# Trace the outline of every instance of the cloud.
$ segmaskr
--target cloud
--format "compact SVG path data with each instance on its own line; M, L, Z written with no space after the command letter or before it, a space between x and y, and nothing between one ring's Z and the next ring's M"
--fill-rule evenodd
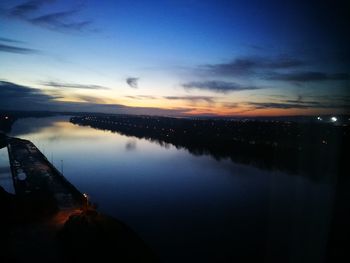
M288 81L297 82L304 82L319 81L340 80L349 80L350 78L350 74L346 73L340 73L330 74L322 72L317 72L309 71L307 72L303 72L281 73L273 73L267 78L270 80Z
M63 98L59 95L54 95L46 94L41 90L5 81L0 81L0 110L13 110L36 111L47 111L70 112L97 112L106 113L129 114L135 114L142 115L147 114L152 115L175 116L185 116L191 109L185 107L181 108L166 109L150 107L131 107L119 104L104 104L97 98L84 96L78 97L86 102L77 102L59 101L56 99Z
M303 109L310 108L310 106L305 104L293 103L284 103L266 102L252 102L248 103L249 106L253 106L256 109L264 109L268 108L281 109L289 109L296 108Z
M199 70L216 75L225 76L234 76L247 75L255 73L262 70L288 69L302 66L306 63L303 61L298 59L285 56L281 56L272 58L266 57L245 57L237 58L228 63L210 64L204 65L199 67Z
M15 6L9 10L10 15L17 17L22 17L28 14L38 10L40 9L42 5L52 1L38 0L34 0L32 1L28 1L21 4L19 4Z
M196 71L200 76L213 76L217 79L225 78L226 79L241 77L248 78L260 79L273 82L274 81L284 81L293 83L297 85L301 82L333 81L350 80L350 73L343 66L343 70L337 73L331 73L314 70L312 69L318 67L321 61L309 61L300 59L284 55L286 56L269 57L255 56L239 57L227 63L208 64L199 66L197 66ZM185 84L185 87L190 86L197 86ZM216 86L213 82L211 86ZM233 86L231 90L236 90ZM225 90L225 88L219 90Z
M297 104L312 105L318 105L321 103L317 101L304 101L297 99L299 100L284 100L284 102L288 103Z
M57 82L51 81L49 82L40 82L39 84L50 87L59 88L67 88L80 89L84 89L101 90L107 90L110 88L98 85L91 85L81 84L71 83Z
M146 114L155 115L178 116L184 116L190 114L193 108L181 107L170 109L165 109L149 107L131 107L119 104L105 104L97 98L83 95L77 97L84 102L70 102L56 100L63 98L60 94L45 94L42 90L17 84L10 82L0 80L0 110L25 110L48 111L71 112L98 112L107 113L130 114L137 114L142 115ZM331 109L350 110L350 103L349 96L322 96L309 99L304 101L302 96L295 99L287 99L276 102L256 102L228 103L222 106L239 109L242 106L248 106L250 109L235 113L242 113L257 109L306 109L310 108L319 109ZM168 96L168 99L181 99L183 98L196 100L195 96ZM201 99L207 100L204 96ZM200 96L196 98L200 100ZM210 102L209 98L207 101Z
M210 96L166 96L163 98L170 100L182 100L189 101L193 102L204 101L208 103L213 103L215 100L215 98Z
M54 100L58 98L58 96L51 96L43 93L41 90L28 87L5 81L0 81L0 87L1 91L0 96L0 104L2 109L8 108L21 109L22 107L25 108L30 104L33 110L38 110L46 106Z
M32 99L36 101L44 101L46 102L52 99L54 99L54 97L44 94L41 90L29 87L16 84L11 82L0 80L1 93L0 98L3 99L23 98L28 99Z
M38 51L33 49L20 47L12 45L8 45L0 43L0 52L14 53L17 54L29 54L38 53Z
M86 21L72 22L68 22L65 20L78 11L76 10L69 10L71 11L58 12L44 15L33 18L28 20L30 22L36 25L56 30L62 30L66 31L67 30L80 31L84 29L89 26L92 22L87 20Z
M143 95L137 95L135 96L124 96L127 98L139 100L150 99L156 99L156 98L155 96Z
M17 40L1 37L0 36L0 40L1 42L16 43L23 43L25 42Z
M134 77L130 77L126 79L126 83L132 88L138 88L138 82L139 78Z
M316 101L310 102L290 102L286 101L284 102L248 102L246 105L251 106L255 109L272 109L270 108L277 109L303 109L314 108L333 109L350 109L350 104L325 103L321 102L314 102Z
M37 26L44 27L49 29L63 32L82 31L89 27L92 22L93 21L89 20L75 21L73 15L79 12L81 8L70 9L66 11L54 12L43 14L38 14L44 5L54 2L49 0L36 0L32 1L29 1L15 6L9 9L5 10L6 16L10 18L24 21L32 24Z
M345 103L350 104L350 95L346 95L348 94L344 95L309 95L310 98L322 101L333 101L339 103Z
M226 103L223 103L222 106L224 106L226 108L236 108L240 107L240 104L239 103L235 103L230 102Z
M80 94L76 94L74 95L73 96L73 97L81 101L82 102L90 103L95 104L104 104L105 102L104 100L93 96L84 95Z
M204 81L200 82L192 81L194 82L190 82L182 84L183 87L189 89L193 89L208 90L221 93L234 92L248 90L254 90L261 89L260 87L250 86L243 86L233 82L217 81Z

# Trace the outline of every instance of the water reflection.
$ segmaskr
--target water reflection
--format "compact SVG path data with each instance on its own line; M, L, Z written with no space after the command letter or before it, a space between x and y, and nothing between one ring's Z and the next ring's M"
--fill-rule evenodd
M126 150L131 151L136 150L137 141L135 140L130 140L126 143L125 148Z
M139 233L165 262L231 262L235 260L264 259L268 262L284 262L288 261L301 262L320 262L324 255L330 220L329 216L333 206L334 186L332 179L324 176L320 182L311 181L308 177L292 176L280 172L263 170L225 160L218 161L208 156L195 156L182 149L170 145L166 148L144 139L131 138L118 134L69 124L68 116L38 119L23 119L16 122L13 128L13 135L33 141L59 169L61 159L64 163L64 175L83 192L88 192L93 202L97 203L100 210L124 221Z

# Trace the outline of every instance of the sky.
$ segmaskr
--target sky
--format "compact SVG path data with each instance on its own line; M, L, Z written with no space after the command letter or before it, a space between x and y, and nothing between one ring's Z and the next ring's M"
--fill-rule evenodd
M340 114L350 113L350 30L348 25L350 13L345 1L249 1L245 0L229 1L188 0L130 1L99 1L41 0L27 1L1 0L0 8L0 109L11 110L87 111L94 112L180 116L268 116Z

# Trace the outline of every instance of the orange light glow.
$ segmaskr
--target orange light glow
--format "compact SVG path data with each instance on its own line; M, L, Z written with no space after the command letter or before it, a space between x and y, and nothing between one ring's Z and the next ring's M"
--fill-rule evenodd
M82 211L79 209L69 209L67 210L62 210L58 212L53 216L49 222L49 224L54 225L60 227L64 225L67 220L68 220L70 216L74 215L78 215L81 214Z

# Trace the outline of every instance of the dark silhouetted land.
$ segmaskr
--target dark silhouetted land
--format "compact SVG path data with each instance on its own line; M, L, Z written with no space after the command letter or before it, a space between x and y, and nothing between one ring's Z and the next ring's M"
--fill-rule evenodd
M193 119L139 116L90 116L72 117L71 122L80 125L84 125L99 129L108 130L126 135L151 140L163 145L171 144L178 148L184 148L194 155L208 154L217 159L229 158L235 162L253 165L267 169L277 169L294 173L305 172L314 176L326 173L344 173L346 168L345 163L345 145L349 144L350 127L346 124L338 125L334 123L309 121L301 122L275 119L267 120L258 120L250 119L240 120L218 119Z

